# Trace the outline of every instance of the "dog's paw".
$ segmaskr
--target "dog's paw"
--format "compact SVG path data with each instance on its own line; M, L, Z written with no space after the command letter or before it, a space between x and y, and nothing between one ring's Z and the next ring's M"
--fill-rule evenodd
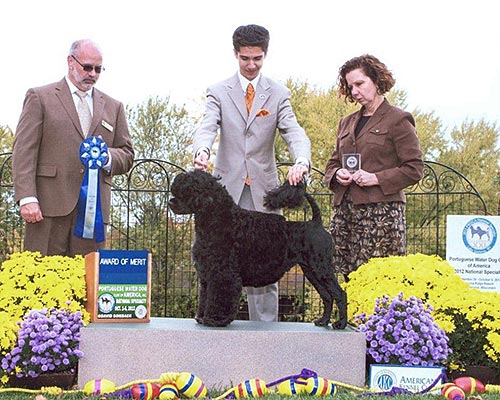
M329 322L328 319L324 318L319 318L315 320L314 323L317 326L328 326Z
M204 319L201 317L197 315L196 315L194 319L195 319L198 324L204 324Z
M347 324L347 320L345 319L341 319L332 323L332 328L336 330L342 330L346 328Z

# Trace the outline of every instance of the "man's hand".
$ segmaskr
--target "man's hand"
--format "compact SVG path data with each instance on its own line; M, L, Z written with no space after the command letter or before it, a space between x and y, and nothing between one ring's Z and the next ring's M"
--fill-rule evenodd
M43 219L42 213L38 202L32 202L30 203L24 204L20 209L20 213L22 218L28 223L34 223L42 221Z
M308 169L305 165L297 163L291 167L290 168L288 172L288 180L290 184L290 185L294 186L298 184L307 173Z
M199 151L198 155L195 157L194 162L195 169L199 169L205 171L207 170L209 162L209 158L208 154L204 151Z

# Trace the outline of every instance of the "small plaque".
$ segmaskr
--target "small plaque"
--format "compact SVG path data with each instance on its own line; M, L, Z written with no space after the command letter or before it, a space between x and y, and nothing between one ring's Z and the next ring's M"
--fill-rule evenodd
M146 251L99 250L99 252L91 253L85 257L86 267L87 299L87 310L91 315L91 322L149 322L150 318L151 288L151 255Z
M348 171L352 173L361 169L361 157L360 153L351 153L349 154L344 154L342 157L342 164L343 168L348 170Z

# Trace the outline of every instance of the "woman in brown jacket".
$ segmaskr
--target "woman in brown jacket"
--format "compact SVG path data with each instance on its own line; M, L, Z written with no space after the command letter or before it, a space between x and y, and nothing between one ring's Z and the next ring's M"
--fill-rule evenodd
M347 61L339 70L339 93L347 100L361 104L360 110L341 119L337 135L336 147L326 166L324 182L334 192L333 213L330 229L334 242L334 268L348 279L348 274L373 257L396 255L406 255L405 197L403 189L419 181L423 174L423 162L414 120L411 114L391 105L384 96L394 85L395 81L387 67L373 55L364 55Z

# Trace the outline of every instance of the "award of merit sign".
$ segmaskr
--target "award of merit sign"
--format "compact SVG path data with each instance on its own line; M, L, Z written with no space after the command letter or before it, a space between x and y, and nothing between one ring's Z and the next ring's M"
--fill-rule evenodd
M497 239L500 231L500 216L464 215L447 215L446 259L459 275L473 287L481 290L500 292L500 244Z
M85 260L87 295L87 310L91 316L91 322L150 322L151 286L151 255L146 251L101 250L87 255Z

